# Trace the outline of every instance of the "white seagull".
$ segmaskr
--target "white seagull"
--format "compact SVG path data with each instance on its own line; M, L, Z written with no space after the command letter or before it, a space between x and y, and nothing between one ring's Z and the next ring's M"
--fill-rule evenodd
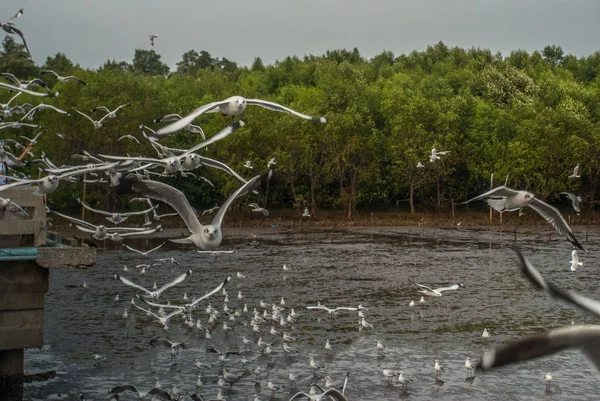
M570 269L574 272L577 270L578 266L582 266L584 264L581 262L579 262L578 256L578 252L575 248L572 252L572 260L570 261L571 265Z
M151 42L151 46L154 47L154 40L160 36L157 34L151 34L150 36L149 34L149 38Z
M82 199L77 198L78 203L82 205L86 209L94 213L100 214L104 216L109 221L115 224L119 224L127 220L131 216L145 214L153 211L155 207L150 208L145 210L133 212L119 213L113 213L97 209L91 207L81 200Z
M269 216L269 212L265 209L259 206L259 205L255 203L251 203L247 205L252 208L252 212L262 213L263 215L267 217Z
M85 82L77 77L73 76L64 76L64 77L59 75L55 72L51 70L45 70L40 73L40 74L44 75L45 74L50 74L55 76L59 82L64 82L75 81L83 85L87 85Z
M214 250L219 246L222 240L222 231L221 227L224 216L230 206L236 198L246 193L258 185L260 182L262 175L257 175L237 190L226 200L213 219L211 224L206 226L202 225L198 219L195 212L182 192L166 184L160 182L147 180L130 180L132 191L141 193L144 196L162 201L173 207L181 216L192 234L189 237L180 239L171 239L172 242L181 243L193 243L195 246L204 250Z
M431 154L429 157L430 162L433 163L437 160L438 160L441 158L437 155L445 155L451 152L449 151L437 151L436 148L432 148Z
M581 178L581 176L579 174L579 169L580 167L578 163L574 168L572 174L567 177L570 178Z
M535 195L527 191L519 190L514 190L505 186L500 186L485 193L460 204L466 204L477 200L486 199L489 205L496 210L500 212L509 211L515 211L523 208L529 206L539 214L577 248L585 251L576 238L568 224L560 212L554 207L536 198Z
M143 256L147 256L151 253L161 248L165 243L164 242L158 246L147 251L141 251L124 244L122 245L126 248Z
M572 206L574 211L578 214L580 213L580 207L582 200L581 196L576 195L572 193L566 192L560 192L561 195L566 196L570 201L571 199Z
M102 127L102 123L108 118L109 118L109 114L107 114L97 121L93 119L86 114L74 108L75 111L86 118L93 124L95 129L98 129Z
M423 295L432 296L442 296L442 292L445 291L452 290L456 290L464 286L462 285L464 284L460 283L456 284L445 287L441 287L436 289L431 289L433 288L420 284L419 284L409 279L410 282L424 289L425 290L419 290L419 292L425 294Z
M245 109L247 105L256 105L274 111L289 113L305 119L325 123L326 117L314 117L302 114L279 104L259 99L246 99L240 96L233 96L222 101L213 102L199 107L190 114L179 120L156 131L156 135L167 135L181 130L202 114L209 112L219 112L225 115L236 116L240 115Z
M15 23L14 21L23 15L23 9L20 9L15 16L5 22L0 23L0 27L9 34L16 34L21 37L22 41L29 56L31 57L31 54L29 50L25 39L22 31L15 27Z
M58 108L51 105L47 105L43 103L41 103L36 106L30 109L21 119L21 121L25 120L26 118L31 120L36 112L48 109L51 109L61 114L68 115L70 114L68 112Z
M161 294L167 289L181 283L191 274L192 274L192 270L189 270L177 277L172 281L165 284L160 288L154 291L151 291L131 281L130 280L115 273L114 277L120 281L124 284L130 286L139 290L146 293L148 297L154 300L158 300Z

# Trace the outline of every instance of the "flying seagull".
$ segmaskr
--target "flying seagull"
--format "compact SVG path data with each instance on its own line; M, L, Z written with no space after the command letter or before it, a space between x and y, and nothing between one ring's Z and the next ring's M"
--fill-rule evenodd
M314 117L302 114L284 106L271 102L259 99L246 99L240 96L233 96L224 100L210 103L199 107L190 114L183 118L157 130L155 135L167 135L179 131L188 125L194 120L201 115L208 112L219 112L225 115L234 116L240 115L245 109L247 105L256 105L274 111L289 113L305 119L325 123L326 117Z
M570 201L571 199L572 206L575 212L578 214L580 213L580 207L582 200L581 196L579 196L569 192L560 192L561 195L566 196Z
M228 198L216 214L211 224L206 226L202 225L198 219L195 211L191 206L183 193L172 186L157 181L130 179L121 181L129 185L130 189L147 197L162 201L173 207L181 216L192 234L189 237L180 239L171 239L170 241L178 243L193 243L195 246L204 250L214 250L219 246L222 240L222 232L221 227L224 216L228 209L235 199L253 189L259 184L263 175L258 175L243 185Z
M579 170L580 166L578 163L574 168L572 174L567 177L570 178L581 178L580 174L579 176Z
M580 350L600 372L600 325L589 325L587 326L572 326L553 330L547 333L529 336L485 353L477 367L480 370L487 370L506 365L539 357L547 356L568 349ZM516 251L518 255L523 273L536 287L543 290L553 298L557 298L576 307L594 315L600 318L600 302L577 294L560 290L554 285L546 281L518 249Z
M10 19L3 23L0 23L0 27L9 34L16 34L21 37L25 48L31 58L31 54L29 50L25 39L22 31L18 29L14 26L15 22L14 21L23 15L23 9L20 9L17 14Z
M41 75L47 74L54 75L59 82L65 82L74 81L79 83L83 85L87 85L84 81L77 77L73 76L61 76L54 71L52 70L45 70L40 72Z
M539 214L559 232L576 247L587 252L579 243L565 219L556 208L536 198L534 194L523 190L515 190L504 186L500 186L474 198L458 204L466 204L478 200L485 199L489 205L497 211L501 212L508 211L515 211L523 208L529 206Z
M116 118L116 113L120 110L125 107L132 106L132 104L122 104L124 105L120 105L115 109L111 111L105 106L100 106L93 109L90 111L93 112L102 111L106 113L106 117L111 118Z
M119 280L124 284L130 286L146 293L148 297L152 299L157 300L164 291L169 288L181 283L191 274L192 274L192 270L189 270L167 283L157 290L151 291L135 283L124 277L115 274L115 279Z
M158 118L153 121L154 123L167 122L171 122L179 120L183 118L178 114L169 114L162 117ZM202 136L203 140L206 140L205 134L201 127L197 125L189 124L187 126L183 127L183 129L189 132L194 133L198 133Z
M149 35L150 40L151 42L151 46L154 47L154 40L160 36L157 34L151 34L153 35Z
M158 246L147 251L141 251L124 244L122 245L129 250L137 253L143 256L147 256L151 253L161 248L165 243L163 243Z
M150 208L145 210L132 212L122 213L113 213L97 209L91 207L80 199L77 198L78 203L82 205L86 209L94 213L100 214L104 216L109 221L115 224L119 224L127 220L131 216L149 213L149 212L153 211L155 207Z
M462 285L464 284L460 283L456 284L445 287L437 288L438 289L433 289L430 287L420 284L417 283L409 279L410 282L424 289L419 291L425 295L432 296L442 296L442 292L445 291L452 290L456 290L464 286Z
M437 151L436 148L432 148L431 154L429 157L430 162L433 163L437 160L438 160L441 158L437 155L445 155L448 153L450 153L450 151Z
M51 109L61 114L69 115L69 113L68 112L58 108L51 105L47 105L43 103L41 103L36 106L30 109L21 119L21 121L25 120L27 118L31 120L36 112L39 110L40 111L48 109Z

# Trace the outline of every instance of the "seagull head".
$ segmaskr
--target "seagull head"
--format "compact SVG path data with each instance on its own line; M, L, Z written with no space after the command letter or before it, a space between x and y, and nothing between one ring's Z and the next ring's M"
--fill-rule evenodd
M208 225L204 230L204 232L208 237L212 239L213 238L218 234L218 229L215 227L211 225Z

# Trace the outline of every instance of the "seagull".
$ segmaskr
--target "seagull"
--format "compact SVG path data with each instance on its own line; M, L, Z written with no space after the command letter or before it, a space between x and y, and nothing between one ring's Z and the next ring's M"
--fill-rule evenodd
M469 357L466 357L465 366L465 368L467 372L467 377L469 377L469 374L472 373L473 369L471 364L470 359Z
M409 307L414 307L415 303L414 300L411 300L409 303Z
M23 9L20 9L15 16L3 23L0 23L0 27L9 34L16 34L21 37L26 50L31 58L31 54L29 50L25 39L22 31L18 29L14 26L15 22L14 21L23 15Z
M74 108L73 108L76 112L85 117L90 121L91 121L94 126L95 129L98 129L102 127L102 123L108 118L109 118L109 114L107 114L104 116L99 120L94 120L86 114Z
M376 346L378 353L382 353L384 351L385 347L378 339L376 342Z
M97 107L91 110L91 112L103 111L107 114L103 117L112 118L116 118L116 113L120 110L125 107L132 106L132 104L122 104L124 105L120 105L115 109L111 111L105 106L104 106Z
M577 164L574 168L572 174L567 177L569 178L581 178L581 176L579 174L579 164Z
M149 35L149 37L151 42L151 46L154 47L154 40L160 36L157 34L153 34Z
M150 212L154 210L154 207L145 210L133 212L121 213L111 213L103 210L95 209L91 207L81 200L82 199L77 198L78 203L82 205L86 209L92 212L103 215L109 221L115 224L119 224L127 220L131 216L145 214Z
M261 207L258 204L254 203L247 205L252 208L252 212L256 212L261 213L265 216L267 217L269 216L269 212L265 209Z
M223 218L229 207L236 198L246 193L258 185L263 175L257 175L233 193L225 202L213 219L210 225L205 226L200 223L195 212L182 192L166 184L160 182L148 180L129 179L132 191L141 193L144 196L162 201L173 207L181 216L192 234L186 238L178 239L170 239L170 241L183 244L192 243L197 247L206 250L214 250L219 246L223 238L221 229Z
M572 193L566 192L560 192L560 194L566 196L570 201L571 199L572 206L575 212L578 214L580 213L580 205L582 201L581 196L576 195Z
M22 89L29 89L30 86L38 86L44 88L49 93L49 89L46 83L42 80L38 78L28 81L20 81L14 74L3 72L5 73L0 73L0 76L7 79L11 81L18 87ZM23 104L19 107L25 108L29 108L33 107L28 103Z
M484 330L481 337L484 339L488 339L490 336L489 332L484 327Z
M124 139L129 139L133 140L137 143L140 144L139 140L134 136L132 135L124 135L117 139L117 141L120 141Z
M138 253L143 256L147 256L151 253L161 248L165 243L164 242L158 246L147 251L141 251L124 244L122 245L127 249L132 251Z
M165 290L182 282L191 274L192 274L192 270L189 270L177 277L173 280L163 285L160 289L153 291L148 290L145 288L131 281L130 280L115 273L114 278L120 281L124 284L132 287L144 292L148 294L148 297L154 300L158 300L160 296Z
M418 290L425 295L430 296L442 296L442 292L444 291L451 290L456 290L464 286L462 285L464 284L460 283L456 284L445 287L434 289L424 285L416 283L409 279L410 282L422 288L424 288L424 290Z
M141 392L133 385L120 385L122 386L117 386L111 389L108 393L121 393L127 391L131 391L137 394L138 400L140 401L147 397L147 396L156 397L162 400L172 400L171 395L167 391L154 387L147 392Z
M441 372L443 369L441 365L439 364L439 360L436 359L434 362L435 362L434 367L434 369L436 373L436 379L438 379L441 374Z
M169 114L162 117L153 120L154 123L169 122L177 121L183 118L178 114ZM183 128L184 130L196 134L200 134L204 141L206 140L205 134L202 128L197 125L189 124Z
M529 192L520 190L519 191L511 189L505 186L500 186L485 193L460 204L466 204L477 200L486 199L489 205L496 210L500 212L509 211L515 211L523 208L529 206L539 214L577 248L585 251L573 234L571 229L564 218L556 208L536 198L535 195Z
M248 168L249 169L253 169L253 167L250 160L249 160L245 162L244 167Z
M424 168L425 166L419 161L416 166L418 168Z
M302 217L311 217L310 213L309 212L308 207L305 207L305 209L302 215Z
M548 372L545 376L544 380L546 385L546 390L550 390L552 378L551 374Z
M581 262L579 262L578 256L578 252L575 248L572 252L572 260L570 261L571 265L571 271L573 271L573 272L577 270L578 266L582 266L584 264Z
M10 207L10 205L14 206L16 208L22 213L27 216L29 216L29 214L20 206L13 201L8 198L6 198L0 197L0 207L5 208Z
M68 115L70 114L68 112L58 108L51 105L47 105L43 103L41 103L36 106L30 109L21 119L21 121L25 120L26 118L28 119L32 119L34 115L38 110L40 111L48 109L51 109L61 114Z
M339 311L345 310L350 311L357 311L365 308L360 307L343 307L331 308L318 304L320 305L312 306L307 306L306 309L313 310L322 310L326 311L331 315L335 315Z
M137 305L132 298L131 304L138 309L142 310L143 311L149 316L151 316L155 318L157 322L161 324L167 331L169 329L168 328L167 324L170 319L180 314L184 314L183 310L179 309L176 310L167 315L161 316L154 314L151 310L147 310Z
M9 89L7 90L18 92L26 93L34 96L43 97L55 97L59 95L58 91L53 93L48 91L44 93L45 92L39 92L16 86L2 82L0 82L0 88Z
M208 209L204 210L202 214L203 217L206 214L211 214L218 210L221 207L219 206L215 206L215 207Z
M387 368L384 368L383 371L383 376L387 378L389 384L392 384L393 379L397 376L397 372Z
M433 163L437 160L438 160L441 158L437 155L445 155L448 153L450 153L450 151L438 151L434 148L432 148L431 154L429 157L430 162Z
M59 82L64 82L75 81L83 85L87 85L84 81L74 76L61 76L52 70L45 70L40 72L40 74L44 75L45 74L49 74L54 75Z
M199 107L190 114L179 120L156 131L156 135L167 135L181 130L202 114L209 112L219 112L225 115L236 116L240 115L245 109L247 105L256 105L274 111L289 113L305 119L325 123L326 117L314 117L302 114L276 103L271 102L259 99L246 99L240 96L233 96L222 101L213 102Z
M173 357L179 354L179 350L182 349L186 350L188 349L187 345L183 342L172 342L169 340L165 338L156 338L158 339L153 339L148 341L149 345L155 346L160 345L171 349L171 353Z
M397 372L397 379L398 383L402 384L403 387L405 391L407 390L409 381L410 383L413 380L404 376L402 371L398 371L400 372Z
M425 300L423 296L421 296L421 300L420 298L419 303L424 304L425 302Z

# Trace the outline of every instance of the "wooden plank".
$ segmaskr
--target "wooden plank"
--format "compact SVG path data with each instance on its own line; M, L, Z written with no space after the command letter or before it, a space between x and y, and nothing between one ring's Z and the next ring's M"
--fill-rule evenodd
M0 351L28 348L41 348L43 345L43 326L37 327L25 327L27 328L12 327L8 328L0 327Z
M43 309L45 305L45 292L7 292L0 288L0 310L5 311L36 309Z

